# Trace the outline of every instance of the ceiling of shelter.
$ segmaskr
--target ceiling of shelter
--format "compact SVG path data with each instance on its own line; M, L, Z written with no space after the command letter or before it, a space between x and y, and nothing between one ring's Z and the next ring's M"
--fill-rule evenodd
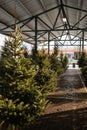
M9 32L14 32L14 28L15 22L21 28L23 36L24 37L26 42L33 44L35 43L35 40L37 40L38 44L41 43L43 43L49 39L51 40L49 41L57 41L62 45L61 40L62 42L62 36L67 35L68 39L66 38L63 40L69 41L67 40L74 41L73 45L77 41L79 41L84 39L86 42L87 38L87 0L0 0L0 33L8 35L11 33ZM65 22L64 20L63 18L65 18ZM73 37L73 38L71 37L72 35Z

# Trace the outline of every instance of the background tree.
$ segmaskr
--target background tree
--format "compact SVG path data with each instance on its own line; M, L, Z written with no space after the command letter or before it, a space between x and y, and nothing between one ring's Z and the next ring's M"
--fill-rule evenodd
M80 67L82 67L87 66L87 56L85 52L82 52L82 53L78 61L79 68Z
M85 80L85 84L87 85L86 80L87 82L87 54L84 52L83 51L78 61L78 64L80 68L81 66L81 71L83 76Z
M62 64L64 69L67 69L68 59L66 55L63 57Z
M62 62L58 60L58 48L56 46L54 49L54 53L50 56L50 60L51 68L54 72L55 70L55 73L58 75L56 76L60 76L63 72Z
M50 58L48 54L47 55L43 49L41 52L37 52L36 56L35 57L32 53L32 57L33 61L36 65L38 73L37 73L35 77L35 82L36 80L38 87L39 85L42 92L44 96L45 95L50 92L54 90L56 87L55 83L56 79L56 75L55 71L54 71L51 69Z
M59 53L58 46L55 45L54 48L54 55L57 56L58 56L58 51Z
M23 53L24 57L27 58L28 58L28 51L27 47L23 45L20 49L20 52Z
M62 63L63 61L64 56L62 52L61 51L60 57Z

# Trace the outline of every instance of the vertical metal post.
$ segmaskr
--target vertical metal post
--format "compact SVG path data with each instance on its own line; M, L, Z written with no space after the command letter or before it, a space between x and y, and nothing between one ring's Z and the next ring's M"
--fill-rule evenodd
M37 52L37 15L35 18L35 52Z
M56 40L55 38L54 45L54 51L55 53L56 44Z
M54 45L54 50L56 46L56 40L55 38Z
M80 40L80 46L79 51L81 55L81 50L82 52L81 47L81 37Z
M48 32L48 54L50 54L50 32Z
M80 56L82 51L81 48L81 37L79 43L80 43L79 48L79 58Z
M82 52L84 52L84 29L82 32Z

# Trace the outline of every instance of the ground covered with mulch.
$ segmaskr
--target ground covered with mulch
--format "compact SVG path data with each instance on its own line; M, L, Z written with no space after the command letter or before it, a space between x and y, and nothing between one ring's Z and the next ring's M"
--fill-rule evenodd
M80 71L79 69L68 69L60 78L58 81L58 87L55 93L50 93L47 98L49 99L50 103L46 109L45 110L42 116L38 119L36 121L28 130L87 130L87 93L86 88L83 83L81 78Z

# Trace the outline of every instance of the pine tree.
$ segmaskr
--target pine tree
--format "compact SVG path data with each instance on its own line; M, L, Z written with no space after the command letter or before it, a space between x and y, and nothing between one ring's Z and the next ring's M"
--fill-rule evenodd
M20 52L23 53L24 57L27 58L28 58L28 52L27 47L23 45L20 49Z
M36 56L32 54L32 58L34 63L36 64L38 73L37 73L35 77L35 81L38 83L36 84L40 86L40 90L41 90L43 95L47 95L49 92L54 91L56 87L55 83L56 79L56 75L55 71L54 71L51 69L50 58L48 54L47 55L43 49L41 52L37 52Z
M65 55L63 59L62 64L64 69L67 69L68 59L66 55Z
M53 72L54 70L57 75L58 76L59 76L63 73L63 69L61 61L58 60L57 55L55 55L55 53L51 55L50 58L51 70L52 68Z
M61 62L63 62L63 58L64 56L62 52L61 51L60 58L61 58Z
M78 61L79 68L80 67L82 67L87 66L87 56L85 52L82 52L82 53Z
M44 108L46 103L46 99L43 96L39 88L40 88L35 81L34 78L37 73L37 72L34 65L32 65L31 61L27 58L24 55L20 50L22 42L23 42L23 38L22 38L20 29L17 29L16 27L14 38L12 38L12 37L6 40L5 41L5 45L3 48L0 63L0 121L2 125L2 127L6 125L6 126L5 130L8 128L12 130L13 129L15 129L15 127L22 126L21 130L22 130L23 127L25 127L30 124L34 121L36 117L40 116Z
M54 49L54 55L57 56L58 56L58 53L59 51L57 46L55 46Z

